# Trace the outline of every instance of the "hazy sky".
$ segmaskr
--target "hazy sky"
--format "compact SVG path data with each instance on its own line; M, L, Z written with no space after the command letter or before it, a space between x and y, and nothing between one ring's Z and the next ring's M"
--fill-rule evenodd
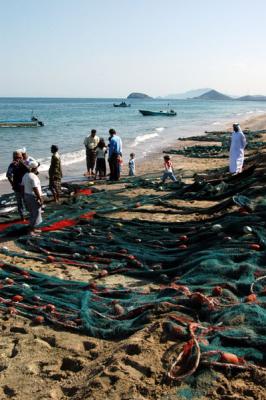
M212 87L225 93L238 95L249 94L266 94L266 0L260 0L4 0L0 0L1 19L0 30L0 96L103 97L123 97L134 91L144 92L152 96L166 95L204 87Z

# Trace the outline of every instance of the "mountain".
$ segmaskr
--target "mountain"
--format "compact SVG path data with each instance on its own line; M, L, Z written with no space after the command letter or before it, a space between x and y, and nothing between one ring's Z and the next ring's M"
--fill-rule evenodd
M215 90L211 90L197 97L194 97L194 99L203 100L233 100L232 97L225 95Z
M260 95L245 95L247 96L243 96L236 99L236 100L245 101L266 101L266 96Z
M131 93L127 96L127 99L151 99L153 98L145 94L136 92L133 92Z
M175 94L170 94L166 96L163 97L163 99L185 99L197 97L203 94L212 90L213 89L207 88L203 88L201 89L196 89L187 91L183 93Z

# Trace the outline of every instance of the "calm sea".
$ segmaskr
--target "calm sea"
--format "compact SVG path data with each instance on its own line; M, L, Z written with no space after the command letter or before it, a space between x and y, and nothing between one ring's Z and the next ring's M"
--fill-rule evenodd
M86 159L83 143L85 137L92 128L96 128L99 136L108 139L108 130L113 127L123 140L123 148L124 158L127 159L129 152L135 152L138 159L145 157L148 153L168 144L178 137L201 134L207 129L219 129L225 122L233 121L266 112L266 102L211 101L185 100L170 100L131 100L126 102L131 104L131 108L114 108L113 103L120 103L123 99L96 99L29 98L0 98L0 120L9 119L29 119L32 113L44 122L45 126L38 128L0 128L0 180L4 179L6 170L12 158L12 151L25 146L29 154L41 161L41 171L47 170L49 165L51 144L58 144L61 153L63 165L68 166ZM164 110L170 107L177 112L177 117L144 117L138 111L139 109L158 110Z

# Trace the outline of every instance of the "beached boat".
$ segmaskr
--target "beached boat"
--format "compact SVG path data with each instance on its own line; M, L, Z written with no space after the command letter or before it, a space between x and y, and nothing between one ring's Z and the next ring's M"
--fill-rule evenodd
M155 111L143 110L139 110L140 113L145 116L176 116L176 112L174 110L164 111Z
M124 108L132 106L130 105L132 104L128 104L124 102L119 103L121 104L115 104L114 102L113 106L115 107L119 107Z
M30 119L26 120L0 120L0 128L7 128L16 127L14 128L23 127L40 127L44 126L44 123L37 118L33 116Z

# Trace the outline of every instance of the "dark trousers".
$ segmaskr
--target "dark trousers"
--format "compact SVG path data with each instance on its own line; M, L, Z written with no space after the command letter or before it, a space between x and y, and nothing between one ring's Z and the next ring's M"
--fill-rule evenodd
M110 180L113 181L118 181L120 177L120 170L118 160L118 154L114 153L113 153L109 159L110 175Z

